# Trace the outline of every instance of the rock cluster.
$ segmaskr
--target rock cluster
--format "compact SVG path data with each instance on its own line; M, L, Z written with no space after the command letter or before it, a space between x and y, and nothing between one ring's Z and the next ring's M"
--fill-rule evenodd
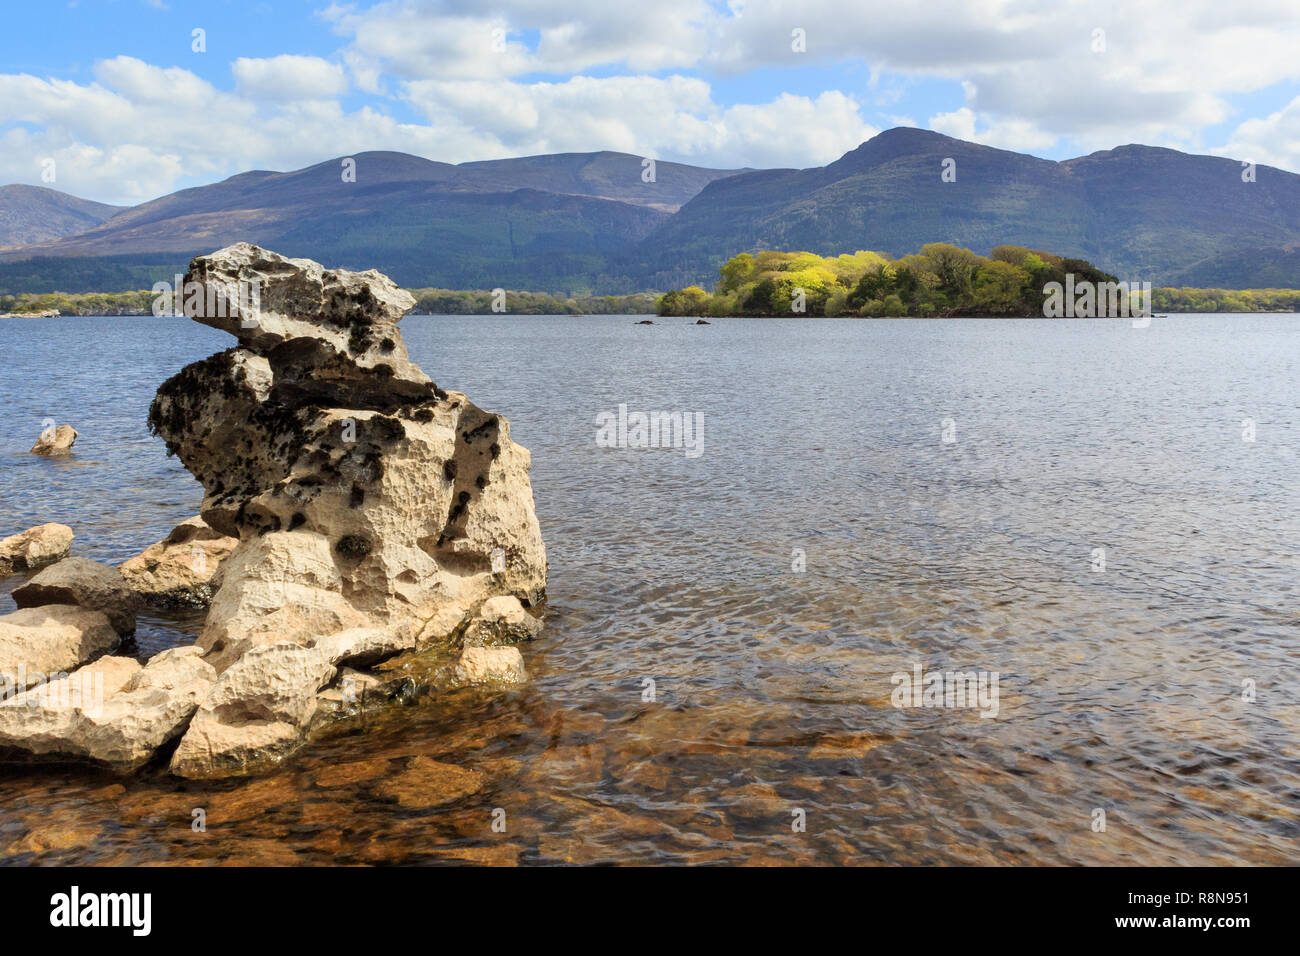
M412 298L379 273L334 271L242 244L194 260L188 278L209 292L192 318L235 335L239 345L190 366L162 386L150 411L150 425L205 487L201 517L215 532L240 539L218 573L214 597L199 645L220 676L196 712L172 759L172 771L187 776L220 775L256 768L296 748L317 712L317 695L335 681L341 666L364 666L401 652L454 642L490 598L509 595L523 608L544 600L547 565L528 477L529 454L511 440L507 421L474 405L463 395L440 389L408 358L397 322L414 305ZM248 287L258 289L256 314L246 308Z
M69 630L61 662L103 653L140 599L211 604L197 647L163 652L141 668L109 657L67 675L99 675L106 689L93 714L81 695L34 688L0 705L0 748L83 757L120 769L136 768L178 736L169 769L185 777L223 776L262 769L295 749L340 693L340 680L382 687L364 668L403 655L464 646L460 661L443 672L446 686L524 681L523 657L509 644L535 636L541 624L532 614L545 598L547 564L529 481L530 454L511 440L507 420L477 407L460 393L439 389L408 357L397 323L415 301L380 273L333 270L241 243L193 260L185 284L199 283L207 294L186 303L191 318L234 335L238 345L191 365L163 384L150 408L149 426L204 486L201 515L117 570L76 558L53 564L13 595L48 616L99 615L57 622ZM73 624L92 635L74 647ZM58 699L33 701L38 689Z

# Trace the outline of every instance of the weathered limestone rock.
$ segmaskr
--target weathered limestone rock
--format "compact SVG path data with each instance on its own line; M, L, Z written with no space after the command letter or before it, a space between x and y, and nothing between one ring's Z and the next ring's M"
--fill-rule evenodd
M440 389L409 359L396 323L414 304L410 296L377 272L347 273L241 244L193 260L186 282L201 282L208 293L190 309L195 320L232 333L240 344L184 369L161 387L150 411L150 425L205 487L201 518L218 533L240 540L211 583L215 592L199 646L220 675L175 752L172 770L190 777L249 771L277 760L300 742L323 689L344 665L361 666L404 651L452 642L492 597L511 595L522 609L544 601L547 565L528 477L529 454L511 441L506 419L477 408L461 394ZM482 628L505 632L527 625L503 611Z
M497 684L520 684L528 681L522 656L517 647L509 646L470 646L465 648L453 672L456 682L468 685Z
M55 428L45 429L31 449L29 453L49 457L63 457L71 454L71 449L78 436L78 432L69 425L60 425Z
M64 558L43 570L11 593L19 609L51 604L69 604L103 612L118 633L124 635L134 633L136 598L117 569L86 558Z
M197 516L181 523L163 540L152 545L140 554L124 562L119 569L128 586L146 603L167 606L204 606L210 602L212 595L211 581L221 564L230 554L238 543L238 539L218 533Z
M119 636L104 612L63 604L49 604L19 610L0 617L0 697L7 697L48 679L50 675L70 671L117 646Z
M165 650L142 666L131 658L108 657L0 703L0 748L21 750L35 756L85 759L125 773L144 765L162 746L179 735L216 678L216 671L202 659L202 651L194 646Z
M46 523L0 540L0 578L15 572L35 570L66 557L74 537L71 527L56 523Z

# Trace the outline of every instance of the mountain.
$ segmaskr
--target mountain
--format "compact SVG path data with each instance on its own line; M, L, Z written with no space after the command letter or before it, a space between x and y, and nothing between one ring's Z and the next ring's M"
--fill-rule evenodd
M810 251L825 255L866 248L902 256L929 242L950 242L986 256L998 244L1020 245L1087 260L1116 275L1162 285L1201 260L1239 254L1241 249L1300 240L1300 175L1258 166L1255 183L1242 182L1240 162L1132 144L1059 163L966 142L928 131L900 127L880 134L824 168L744 173L710 184L637 248L646 283L660 288L715 281L718 266L736 252L761 248ZM944 160L952 160L956 181L943 181ZM1300 287L1300 270L1291 259L1289 283Z
M24 185L0 186L0 247L24 245L54 239L84 231L100 224L126 208L85 200L50 188Z
M392 151L355 155L356 182L343 182L343 157L291 172L251 171L208 186L186 189L88 224L80 231L0 250L0 293L138 289L181 268L189 257L242 239L334 266L381 269L405 286L609 293L713 284L720 264L736 253L764 248L834 254L864 249L904 256L931 242L950 242L984 255L1003 243L1087 260L1121 278L1165 284L1300 288L1300 186L1300 176L1262 165L1247 183L1237 161L1131 144L1058 163L908 127L885 131L826 166L809 169L727 170L658 162L653 182L644 182L641 157L611 152L557 154L451 165Z
M1168 285L1180 287L1235 289L1264 289L1295 288L1300 274L1300 241L1273 246L1246 246L1207 257L1172 275Z
M354 156L355 181L345 181L343 157L288 173L251 171L208 186L190 188L135 207L81 233L0 252L6 260L122 257L183 258L242 240L342 267L382 269L403 285L561 289L599 285L613 289L626 279L602 278L607 260L642 239L710 181L736 172L657 162L653 182L643 182L642 157L610 152L554 155L452 165L394 152L368 152ZM0 270L0 276L15 274L13 268Z

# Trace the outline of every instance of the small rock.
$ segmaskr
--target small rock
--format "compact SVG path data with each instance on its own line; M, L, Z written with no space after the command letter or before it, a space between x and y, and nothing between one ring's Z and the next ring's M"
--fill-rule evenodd
M467 629L464 638L465 646L510 645L534 639L542 629L542 622L528 613L516 597L509 595L495 596L486 601Z
M46 523L0 540L0 577L19 571L33 571L61 559L67 555L74 536L71 527L56 523Z
M456 683L464 685L503 684L522 684L528 680L521 652L514 646L495 646L489 647L471 646L465 648L453 671L453 677Z
M710 325L711 323L703 319L699 319L694 325Z
M44 430L31 449L29 453L49 457L61 457L70 455L72 447L78 436L78 432L69 425L60 425L55 428Z
M41 571L21 587L14 590L12 596L19 609L52 604L69 604L103 612L119 634L132 634L135 629L136 598L117 569L86 558L65 558Z
M634 324L643 325L651 325L655 323L651 320L641 320Z
M219 567L239 543L239 538L219 534L197 516L180 524L163 540L152 545L140 554L124 562L119 569L128 586L147 603L168 606L204 606L210 603L212 595L211 582Z

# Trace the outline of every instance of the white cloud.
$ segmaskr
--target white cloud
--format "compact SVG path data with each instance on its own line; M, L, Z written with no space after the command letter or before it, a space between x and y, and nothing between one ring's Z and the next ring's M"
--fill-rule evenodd
M366 149L396 149L450 162L543 152L609 149L717 166L806 166L827 163L874 134L879 124L921 125L1001 148L1042 152L1064 143L1086 150L1137 142L1237 155L1300 170L1300 100L1264 117L1233 117L1237 95L1300 82L1300 11L1291 0L1261 0L1233 7L1216 0L1154 0L1140 5L1022 0L934 0L923 5L812 0L662 0L651 6L595 0L497 0L486 14L478 0L389 0L364 9L334 4L318 14L338 33L340 48L327 57L288 55L233 60L228 89L186 70L121 55L95 64L90 81L0 73L0 181L38 182L40 158L57 159L60 189L109 201L134 202L168 192L179 183L208 180L252 168L291 168ZM960 103L936 102L934 80L963 84ZM770 91L776 66L786 70L803 95ZM764 93L744 102L745 77L761 68ZM371 97L366 108L345 111L339 98L359 92ZM843 76L808 90L805 79L841 67ZM1223 144L1203 141L1232 117L1237 125ZM807 53L793 52L789 34L795 27L806 31ZM1105 30L1105 51L1092 51L1096 29Z
M719 166L764 165L819 165L833 160L879 131L864 122L854 101L842 93L830 90L813 99L785 94L766 104L737 104L724 108L715 103L708 83L695 78L634 76L606 78L576 77L562 83L497 81L413 81L407 85L407 97L432 123L444 147L442 158L454 162L464 159L605 148L637 154Z
M327 99L343 95L348 89L348 82L342 66L317 57L290 55L281 55L263 59L237 58L232 65L237 90L241 95L257 99L276 100Z
M1211 150L1212 153L1291 170L1300 170L1300 95L1281 109L1264 117L1250 119L1238 125L1224 147Z
M347 51L354 61L405 79L501 79L530 73L571 75L599 65L620 64L633 73L688 68L704 59L719 13L705 0L659 0L652 6L596 0L572 0L548 5L531 0L498 0L487 15L478 0L442 0L438 2L391 0L360 11L334 4L321 13L350 43ZM522 41L526 32L537 36L533 49Z

